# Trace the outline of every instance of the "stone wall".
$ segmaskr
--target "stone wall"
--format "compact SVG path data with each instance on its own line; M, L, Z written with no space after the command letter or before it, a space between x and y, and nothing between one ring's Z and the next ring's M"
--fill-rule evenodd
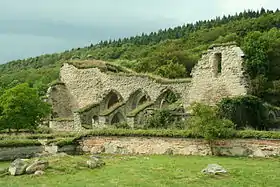
M68 90L64 84L57 84L50 87L47 92L48 101L52 106L52 117L56 118L58 117L62 118L73 117L72 110L74 107L75 109L75 101L72 97L71 99L71 95Z
M95 154L99 153L116 154L169 154L192 155L210 155L211 151L208 145L204 140L194 139L175 138L137 137L88 137L83 139L79 142L81 150L86 153L90 153ZM233 140L223 140L217 142L215 146L214 150L218 155L227 156L240 156L261 157L280 156L280 140L266 140L244 139L235 139Z
M209 49L193 69L192 73L193 79L172 80L160 79L146 75L134 73L121 73L103 72L98 68L79 69L73 65L66 63L61 67L60 76L61 84L51 87L49 92L49 99L53 106L54 114L61 118L67 117L71 116L74 120L74 129L79 130L83 124L92 125L92 127L102 127L112 123L110 121L127 122L132 126L141 124L143 113L149 109L141 108L141 102L143 105L143 97L145 103L152 102L151 108L160 108L164 105L167 93L172 93L178 97L182 103L185 110L182 113L187 111L189 105L194 102L203 102L207 104L214 104L223 98L227 97L238 96L247 94L247 81L242 66L244 55L240 48L235 45L229 45L227 46L219 46ZM132 119L129 113L139 106L139 114ZM101 115L105 112L112 109L115 110L108 115ZM124 103L121 107L113 107ZM67 126L72 126L72 124L64 124ZM111 120L118 118L117 120Z
M122 97L126 102L130 96L135 92L140 89L144 92L148 94L152 101L156 101L162 92L168 88L181 95L184 103L188 102L187 101L187 95L190 82L181 83L165 84L161 84L152 79L147 76L135 75L135 76L113 73L110 74L101 72L98 68L83 69L79 69L69 64L64 64L60 72L61 81L64 82L67 88L77 102L78 107L81 108L85 107L94 103L98 103L102 101L106 93L110 90L116 90Z
M40 153L42 153L44 149L43 146L27 146L23 147L1 147L0 150L0 161L4 161L13 160L17 158L28 158L33 157L37 154Z
M68 120L53 120L49 121L49 127L56 131L74 131L75 129L75 127L74 120L70 119Z
M209 49L207 53L203 55L201 59L198 63L194 68L192 72L192 85L191 85L188 98L189 98L188 103L197 102L203 102L209 104L214 104L223 98L227 97L243 95L247 94L247 82L244 73L242 64L244 55L240 48L234 45L230 45L232 46L214 47L213 49ZM220 73L218 69L218 61L220 61ZM217 54L220 54L221 59L217 59Z

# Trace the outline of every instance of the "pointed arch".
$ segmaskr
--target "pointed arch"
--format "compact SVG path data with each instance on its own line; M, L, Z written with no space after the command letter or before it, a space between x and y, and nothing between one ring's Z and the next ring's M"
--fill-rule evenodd
M169 105L170 104L174 103L180 99L180 95L176 92L174 91L170 88L163 89L161 93L156 100L156 104L160 107L158 108L162 108Z
M127 105L130 110L132 110L136 108L140 105L145 103L151 100L150 96L144 91L142 89L138 89L131 94L130 95L128 100Z
M115 90L112 90L108 91L108 92L106 96L105 95L104 102L105 106L104 109L108 109L115 105L116 104L123 101L123 98L120 93Z
M125 118L123 114L120 112L116 112L118 113L114 114L111 120L110 124L115 124L125 122Z

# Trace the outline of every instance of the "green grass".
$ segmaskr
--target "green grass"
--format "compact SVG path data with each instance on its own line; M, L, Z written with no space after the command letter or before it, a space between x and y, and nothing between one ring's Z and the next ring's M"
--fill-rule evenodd
M44 186L80 187L103 186L113 187L116 186L120 187L124 186L153 187L157 186L164 187L171 186L178 187L183 186L202 187L222 187L227 186L238 187L253 186L251 187L270 186L280 186L280 158L259 159L245 158L208 157L188 156L169 156L165 155L159 156L114 156L106 155L104 159L106 163L105 167L98 169L91 170L84 167L84 163L88 156L69 156L61 158L57 157L53 157L50 161L50 167L43 176L27 176L29 175L15 177L7 176L0 178L0 186L7 187ZM210 163L217 163L225 167L230 173L226 175L208 176L199 172ZM7 163L0 163L0 166L7 166Z

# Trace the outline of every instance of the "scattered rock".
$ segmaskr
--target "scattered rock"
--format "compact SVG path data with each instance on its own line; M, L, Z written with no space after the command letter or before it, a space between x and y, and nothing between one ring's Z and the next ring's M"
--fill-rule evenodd
M45 172L41 170L37 170L39 171L35 171L34 175L39 176L39 175L43 175Z
M26 168L26 173L29 174L35 173L36 171L41 170L41 171L46 169L47 168L49 164L48 161L37 160L34 162Z
M9 170L10 174L14 176L16 175L20 175L24 174L27 167L28 166L25 160L21 159L17 159L13 161L10 165Z
M206 168L201 171L202 173L209 174L214 174L223 173L227 173L227 171L221 166L217 164L209 164Z
M94 156L92 156L91 159L86 162L87 166L92 169L100 167L106 164L105 163L103 160L102 160Z

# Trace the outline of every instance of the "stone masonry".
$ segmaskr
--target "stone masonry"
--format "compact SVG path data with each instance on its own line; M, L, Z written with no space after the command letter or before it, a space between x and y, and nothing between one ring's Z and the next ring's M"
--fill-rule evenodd
M207 104L214 104L224 97L229 97L247 94L247 83L242 66L244 54L238 46L234 45L226 45L224 46L217 46L210 49L204 54L192 71L192 79L185 79L161 81L147 75L132 73L120 73L104 72L97 68L92 68L80 69L70 64L66 63L61 67L60 76L60 83L49 88L48 95L49 102L52 103L54 116L52 120L64 118L69 121L69 119L74 120L74 126L71 122L74 131L83 129L83 123L94 128L103 127L115 123L126 122L133 127L137 123L141 122L142 117L149 108L161 108L166 102L167 95L171 93L175 95L180 100L185 111L190 104L194 102L203 102ZM70 128L62 128L61 130L66 129Z

